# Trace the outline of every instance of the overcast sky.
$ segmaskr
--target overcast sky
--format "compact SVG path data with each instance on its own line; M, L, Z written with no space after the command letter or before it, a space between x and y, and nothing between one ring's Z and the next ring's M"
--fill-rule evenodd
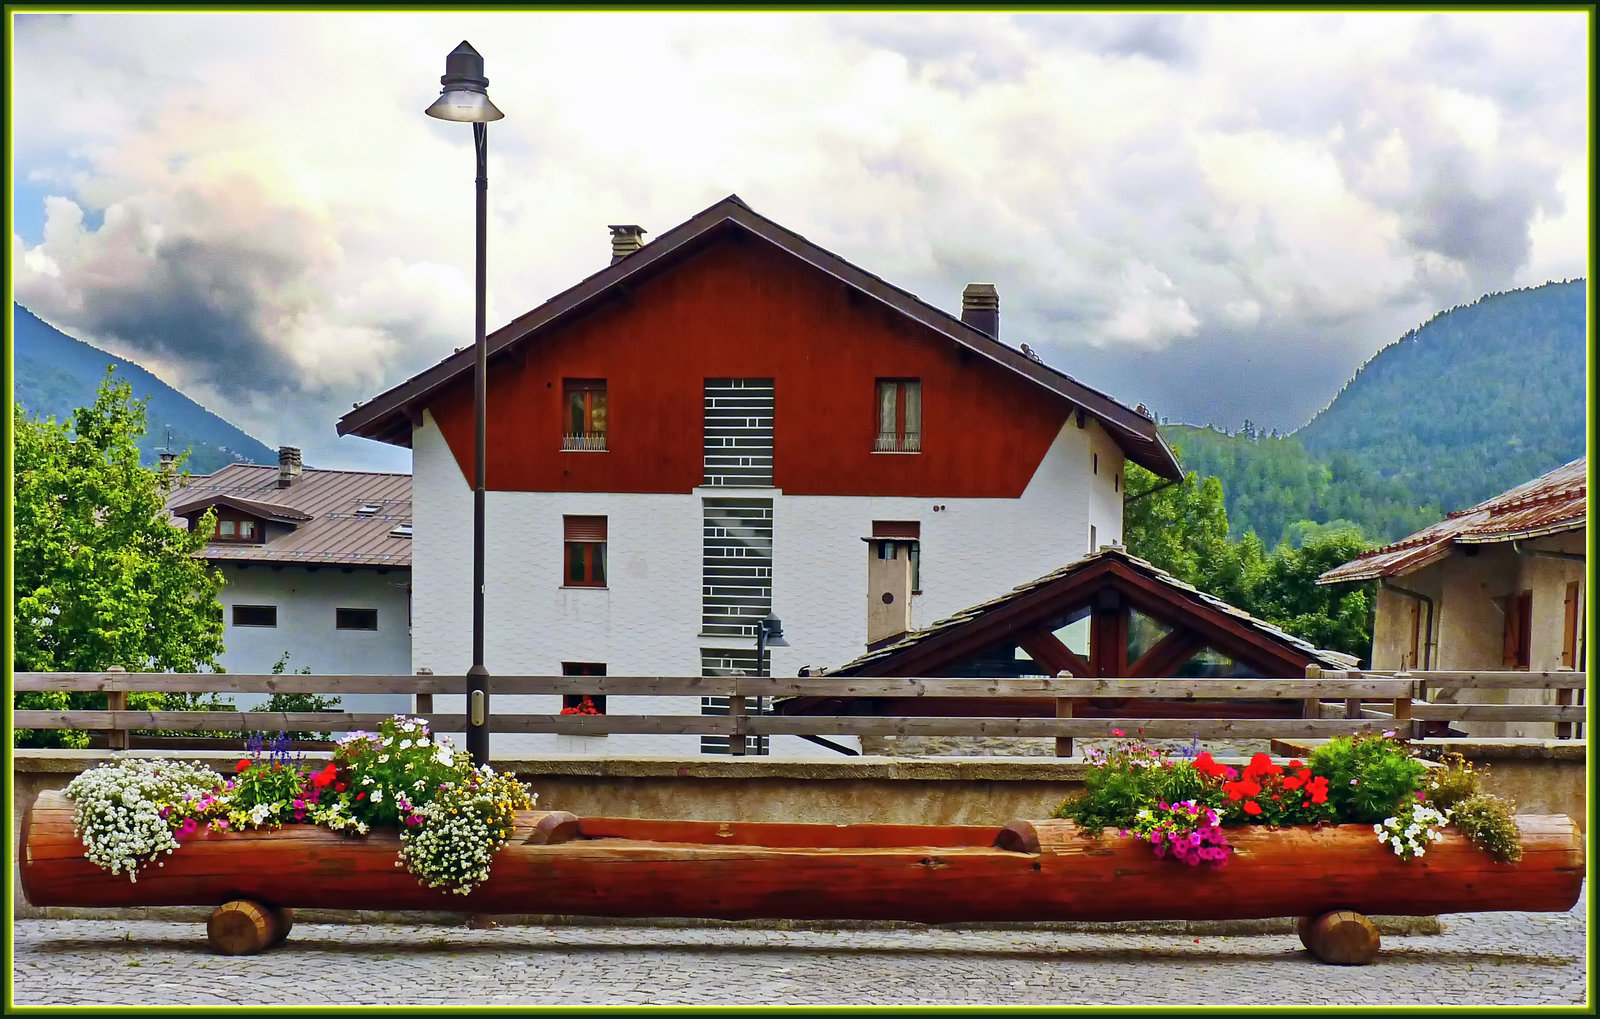
M1581 13L378 13L100 13L13 15L14 298L63 331L136 361L270 445L299 444L313 466L407 469L410 452L334 434L339 415L472 341L473 161L469 127L425 118L448 52L466 38L485 56L491 96L507 117L490 128L488 316L491 330L606 265L609 223L641 223L655 236L732 192L763 214L939 307L956 312L966 282L994 282L1001 295L1002 335L1090 385L1179 421L1294 429L1316 412L1375 350L1442 310L1490 292L1588 274L1588 17Z

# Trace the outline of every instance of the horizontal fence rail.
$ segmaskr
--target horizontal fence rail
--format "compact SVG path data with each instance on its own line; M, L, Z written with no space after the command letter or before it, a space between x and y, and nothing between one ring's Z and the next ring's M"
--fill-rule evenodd
M1569 672L1341 672L1312 669L1305 678L944 678L593 676L494 676L490 681L492 695L592 695L731 698L730 713L568 715L526 712L494 712L494 732L581 735L634 734L727 736L737 740L762 736L992 736L1056 738L1058 754L1070 755L1072 738L1109 738L1118 730L1154 738L1247 739L1312 738L1390 730L1421 737L1425 722L1555 722L1558 734L1569 736L1588 710L1572 696L1587 687L1586 674ZM105 710L14 710L13 726L20 729L68 729L108 732L112 748L127 747L130 731L209 733L375 730L390 714L333 710L308 712L132 710L127 706L129 692L226 693L402 694L415 696L415 712L439 732L462 732L465 714L433 711L433 696L465 694L466 676L175 674L109 672L15 674L14 692L105 692ZM840 713L850 699L931 699L993 700L992 714L939 714L936 702L915 716ZM1496 704L1428 702L1419 693L1452 690L1554 690L1556 704ZM1301 717L1215 717L1235 701L1299 701ZM753 714L740 710L747 699L821 698L816 714ZM1143 717L1130 699L1205 704L1205 716ZM1017 701L1053 701L1055 717L1018 717ZM1128 712L1120 717L1082 717L1087 710Z

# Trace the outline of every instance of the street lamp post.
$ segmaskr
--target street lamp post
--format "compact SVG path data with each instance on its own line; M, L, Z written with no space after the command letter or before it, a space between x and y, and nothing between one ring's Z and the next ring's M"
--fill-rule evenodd
M767 677L770 672L767 662L767 648L772 647L789 647L789 643L784 639L781 620L770 613L758 623L756 638L757 662L757 677ZM730 738L730 752L735 755L745 755L747 747L746 737L741 734ZM759 696L756 701L756 713L760 714L763 706Z
M483 58L465 40L447 56L440 97L425 111L430 116L447 121L472 123L476 157L476 215L475 430L472 664L467 675L468 723L466 733L467 750L475 767L489 762L489 715L488 672L484 664L486 391L486 263L487 123L504 117L488 98Z

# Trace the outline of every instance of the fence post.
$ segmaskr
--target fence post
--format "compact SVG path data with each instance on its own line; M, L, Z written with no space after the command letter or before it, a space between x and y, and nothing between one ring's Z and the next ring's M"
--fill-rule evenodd
M1302 718L1312 719L1321 718L1321 708L1320 699L1312 697L1303 700L1302 713ZM1305 671L1305 678L1312 680L1320 679L1322 675L1322 670L1320 666L1315 664L1307 664Z
M1571 706L1574 702L1574 691L1570 688L1561 688L1556 691L1556 705L1561 706ZM1563 721L1557 723L1555 727L1555 735L1557 739L1573 739L1573 723Z
M127 729L114 728L108 732L108 749L115 751L130 749L130 734ZM109 711L126 711L128 707L128 694L126 690L107 690L107 706ZM126 668L118 666L110 666L105 671L113 676L126 675Z
M1068 758L1073 756L1074 747L1073 738L1069 737L1056 737L1055 744L1057 757ZM1074 707L1072 698L1056 698L1056 718L1074 718Z
M415 713L419 715L431 714L434 710L433 694L417 692L415 696ZM434 674L432 669L424 667L416 670L416 676L430 676Z
M1393 712L1395 733L1397 737L1407 739L1417 739L1419 734L1416 722L1412 718L1412 699L1408 697L1399 697L1394 700Z
M747 751L745 732L746 710L746 699L744 695L737 693L729 695L728 714L730 719L733 723L733 731L729 737L729 751L731 755L744 756Z

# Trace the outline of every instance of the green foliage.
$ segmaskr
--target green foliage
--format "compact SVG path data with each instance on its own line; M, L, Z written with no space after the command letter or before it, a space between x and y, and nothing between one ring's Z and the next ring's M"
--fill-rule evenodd
M1514 820L1515 804L1487 793L1479 793L1460 802L1453 809L1450 822L1466 837L1493 859L1507 863L1517 863L1522 857L1521 832Z
M167 524L158 474L141 467L136 439L144 433L144 406L107 374L91 407L77 409L70 423L34 419L14 405L14 671L101 671L116 664L132 671L197 672L214 666L222 650L221 575L192 555L205 545L208 521L193 534ZM14 700L16 708L105 709L104 693L23 693ZM82 733L18 731L13 734L17 746L85 746L88 739ZM196 698L181 695L160 705L187 708Z
M1441 758L1442 768L1433 770L1430 775L1426 790L1429 802L1441 810L1452 810L1458 804L1481 792L1482 774L1472 763L1459 754L1448 754Z
M1188 473L1181 484L1162 486L1154 474L1129 461L1124 465L1130 493L1125 506L1124 541L1128 551L1182 580L1322 648L1364 658L1369 655L1375 602L1375 584L1317 586L1315 578L1372 547L1357 528L1301 526L1302 545L1280 544L1270 555L1252 530L1236 541L1229 539L1230 526L1219 480Z
M1413 758L1407 745L1376 733L1355 737L1337 737L1313 750L1308 763L1313 773L1328 779L1328 799L1340 823L1376 823L1392 815L1403 802L1412 803L1427 772L1426 765Z

